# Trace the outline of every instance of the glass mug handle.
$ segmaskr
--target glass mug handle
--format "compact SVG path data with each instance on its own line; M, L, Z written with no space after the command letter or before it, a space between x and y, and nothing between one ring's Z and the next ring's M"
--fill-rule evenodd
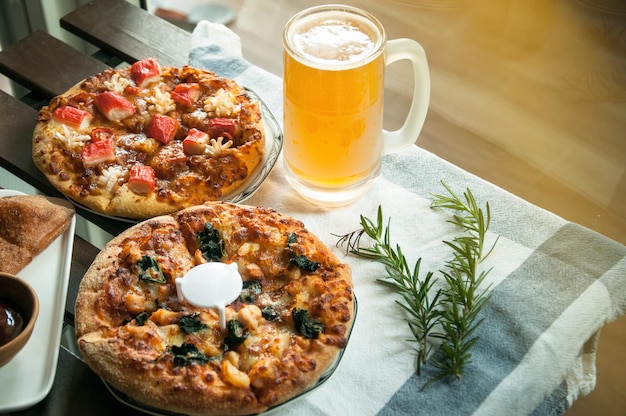
M415 41L410 39L395 39L387 41L385 53L386 65L405 59L410 60L412 65L414 80L413 99L406 119L402 126L397 130L391 131L383 130L382 135L385 155L403 150L408 147L416 141L422 129L428 109L430 96L430 78L427 60L425 52L421 45Z

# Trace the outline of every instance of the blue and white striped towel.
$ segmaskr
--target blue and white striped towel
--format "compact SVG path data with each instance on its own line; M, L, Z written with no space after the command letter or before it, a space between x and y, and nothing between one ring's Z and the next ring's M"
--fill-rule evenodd
M305 397L278 410L277 415L526 415L554 415L563 413L576 399L592 391L596 383L595 360L599 332L603 325L622 316L626 309L626 254L625 246L534 206L472 175L416 146L406 151L385 157L382 174L366 197L349 207L328 210L312 206L299 198L286 184L281 158L259 191L245 203L270 207L299 219L328 245L335 247L337 235L358 229L360 213L374 219L379 205L391 220L392 238L401 245L410 263L422 257L422 270L438 271L451 252L441 241L452 239L459 232L447 222L450 213L430 208L431 193L443 193L442 180L461 194L468 186L482 206L488 201L492 210L491 241L500 236L495 250L485 262L484 268L494 268L488 276L491 286L491 299L482 312L483 323L476 334L481 338L473 350L473 360L462 381L438 383L423 391L421 387L429 378L428 366L419 378L415 372L415 354L401 308L395 302L398 296L375 280L385 274L380 264L348 256L338 249L336 253L351 265L359 310L350 341L339 367L327 382ZM193 33L190 64L212 70L255 90L271 109L277 120L282 121L282 80L242 59L239 37L223 26L201 21Z

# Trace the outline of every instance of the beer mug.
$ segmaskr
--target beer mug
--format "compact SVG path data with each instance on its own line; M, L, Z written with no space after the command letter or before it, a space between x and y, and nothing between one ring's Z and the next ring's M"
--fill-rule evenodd
M288 183L304 198L318 205L331 207L351 204L367 192L372 182L380 173L383 155L399 151L413 145L422 129L428 108L430 95L430 78L425 51L416 41L408 39L387 40L384 28L374 16L360 9L343 5L325 5L304 10L292 17L285 26L283 34L284 59L283 124L284 142L283 155ZM412 63L414 89L411 107L401 128L394 131L383 130L384 83L385 66L404 58Z

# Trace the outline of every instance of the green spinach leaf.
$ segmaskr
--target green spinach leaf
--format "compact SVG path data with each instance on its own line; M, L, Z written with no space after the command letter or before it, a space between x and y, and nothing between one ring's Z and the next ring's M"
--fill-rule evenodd
M324 327L322 323L315 321L311 320L309 316L308 311L304 309L298 309L294 308L292 311L292 315L296 330L300 334L307 338L316 339L318 338L319 334L324 332Z
M166 279L156 259L152 257L144 255L141 259L137 261L137 267L139 272L139 276L138 276L140 280L153 283L164 284L166 283Z
M204 230L198 233L198 244L200 250L207 261L221 261L224 254L224 243L219 234L218 230L214 228L211 223L207 222L204 226Z

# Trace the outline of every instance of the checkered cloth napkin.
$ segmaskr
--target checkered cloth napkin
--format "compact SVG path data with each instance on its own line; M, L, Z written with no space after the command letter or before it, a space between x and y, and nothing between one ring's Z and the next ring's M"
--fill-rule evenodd
M330 247L335 247L339 236L359 228L359 214L375 219L378 206L382 206L385 217L391 219L391 238L401 246L410 264L422 257L422 270L438 271L450 256L450 250L441 241L450 241L460 231L447 222L450 212L431 208L432 193L445 193L441 180L460 194L469 187L482 207L488 201L493 212L488 242L500 237L495 249L483 264L485 269L493 268L488 276L491 298L480 314L484 321L475 334L481 338L473 349L472 363L461 381L441 381L424 390L423 386L433 373L430 365L423 369L421 377L416 375L414 344L407 341L412 338L402 310L395 302L400 297L375 279L385 276L384 268L376 263L346 255L340 248L335 249L338 255L352 267L358 312L350 340L339 366L326 382L306 396L277 410L280 415L466 415L561 415L577 398L592 392L596 382L595 359L600 331L603 325L622 316L626 308L626 247L618 243L530 204L416 146L405 151L385 157L381 176L363 199L346 208L326 209L313 206L298 197L285 182L281 157L260 190L245 203L270 207L299 219ZM282 120L282 80L242 59L239 37L224 26L201 22L193 32L190 64L214 71L256 91L278 120Z

